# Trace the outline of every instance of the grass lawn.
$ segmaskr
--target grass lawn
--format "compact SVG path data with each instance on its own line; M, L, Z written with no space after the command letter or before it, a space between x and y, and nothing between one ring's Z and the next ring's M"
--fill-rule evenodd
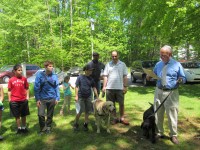
M16 135L16 124L14 118L11 118L9 114L9 110L7 98L5 96L4 106L5 108L3 112L2 125L2 133L4 140L0 142L0 150L48 150L57 150L61 149L70 150L109 150L113 149L118 150L132 149L141 150L145 149L148 150L167 150L172 149L179 150L185 150L189 149L194 150L200 149L200 139L195 137L200 134L200 84L188 84L181 86L179 91L180 95L179 120L178 127L180 145L173 145L169 139L165 139L159 140L156 144L152 144L150 141L143 138L140 126L141 125L143 112L150 106L147 102L153 102L154 90L154 86L144 87L137 87L129 88L125 101L126 117L130 122L130 126L125 126L121 124L113 125L111 127L111 134L107 133L104 127L102 127L100 135L96 133L96 128L93 115L90 116L89 131L87 132L83 131L83 113L80 122L80 131L76 132L72 131L72 126L75 115L74 102L74 97L72 97L71 108L72 106L72 114L68 115L60 116L59 113L63 100L63 93L61 93L61 102L55 107L55 111L52 134L48 135L38 136L39 129L36 104L34 98L29 99L29 105L31 114L27 118L29 133L26 135ZM167 125L167 117L165 120L165 134L168 135L169 131Z

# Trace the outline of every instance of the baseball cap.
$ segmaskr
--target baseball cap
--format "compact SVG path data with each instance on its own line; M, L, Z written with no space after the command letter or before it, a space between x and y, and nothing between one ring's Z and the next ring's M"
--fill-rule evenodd
M95 52L93 52L93 56L99 56L99 53Z
M83 67L83 71L90 70L94 70L94 68L90 65L88 64Z

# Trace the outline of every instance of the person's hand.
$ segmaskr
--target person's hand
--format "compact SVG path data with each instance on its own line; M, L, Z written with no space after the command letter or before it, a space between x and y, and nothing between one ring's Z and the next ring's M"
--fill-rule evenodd
M59 104L58 103L57 99L56 101L55 99L55 105Z
M127 87L124 87L123 92L125 95L127 92Z
M102 92L106 92L106 88L104 86L102 89Z
M41 104L41 101L39 99L37 102L37 107L39 108Z
M75 101L78 102L78 95L75 96Z
M180 83L178 84L183 83L183 79L182 78L178 78L177 83Z

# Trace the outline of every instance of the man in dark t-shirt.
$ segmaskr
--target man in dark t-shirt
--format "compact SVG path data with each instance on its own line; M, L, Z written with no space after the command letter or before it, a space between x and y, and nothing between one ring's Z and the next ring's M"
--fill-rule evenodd
M93 59L92 61L88 63L92 68L94 68L93 72L92 72L91 76L93 79L94 80L96 89L97 89L98 95L100 94L101 84L100 80L101 78L101 71L102 73L105 67L105 65L99 61L99 54L96 52L94 52L93 55ZM96 99L95 95L94 98Z

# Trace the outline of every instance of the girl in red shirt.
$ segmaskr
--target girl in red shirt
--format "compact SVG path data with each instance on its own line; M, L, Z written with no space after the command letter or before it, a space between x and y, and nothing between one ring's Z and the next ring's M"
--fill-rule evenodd
M13 71L15 75L11 78L10 79L8 83L8 98L10 106L10 110L14 117L15 117L17 126L18 127L17 134L23 133L27 133L28 131L26 127L26 116L30 114L29 109L28 103L29 95L29 86L26 78L22 76L22 66L18 64L13 67ZM22 121L22 125L21 127L21 123ZM21 120L20 118L21 116Z

